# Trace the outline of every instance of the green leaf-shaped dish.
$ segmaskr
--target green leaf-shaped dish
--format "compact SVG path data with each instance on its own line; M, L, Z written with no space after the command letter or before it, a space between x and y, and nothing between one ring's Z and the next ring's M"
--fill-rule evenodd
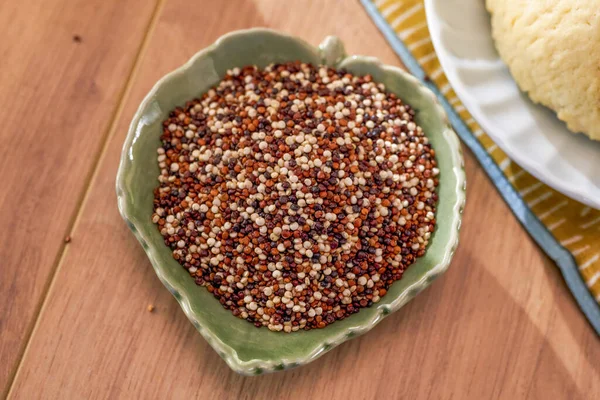
M116 183L119 210L145 250L159 278L179 302L184 312L197 329L233 370L243 374L251 375L280 370L308 363L345 341L369 331L388 314L401 308L447 269L458 243L458 235L465 198L465 178L459 141L449 126L444 112L432 93L414 78L396 67L384 66L375 58L345 55L342 43L336 37L328 37L317 49L299 39L267 29L253 29L230 33L222 37L211 46L199 52L183 66L165 76L153 88L141 104L132 121L124 146ZM161 124L171 110L200 95L218 82L228 69L254 64L263 67L271 63L298 60L317 64L326 64L346 69L355 74L371 74L376 81L384 83L388 90L396 94L416 110L416 118L433 144L441 173L438 190L437 227L425 255L408 269L401 280L393 284L385 297L375 305L321 330L301 331L289 334L256 327L246 321L236 318L227 310L204 288L197 286L188 273L173 259L158 230L151 221L153 194L159 172L155 151L160 146Z

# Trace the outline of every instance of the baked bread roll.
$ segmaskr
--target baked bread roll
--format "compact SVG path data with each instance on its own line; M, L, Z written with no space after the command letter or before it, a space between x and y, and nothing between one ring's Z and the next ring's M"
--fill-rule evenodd
M596 140L600 140L600 0L486 0L487 9L491 14L492 32L498 52L509 68L520 89L528 94L532 101L546 106L555 111L558 117L567 124L568 129L574 132L581 132Z

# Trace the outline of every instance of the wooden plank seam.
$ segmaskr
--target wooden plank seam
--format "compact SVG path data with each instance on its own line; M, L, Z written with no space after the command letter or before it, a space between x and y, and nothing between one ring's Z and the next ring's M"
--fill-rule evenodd
M65 236L74 231L80 219L83 210L89 196L90 190L97 176L101 162L104 158L111 139L114 135L126 102L140 67L142 59L149 44L151 35L154 30L164 4L166 0L158 0L156 4L138 50L131 69L111 117L109 126L103 136L100 149L93 163L89 174L86 178L84 189L80 196L71 219L68 224ZM47 300L55 282L55 278L67 253L67 245L63 244L54 260L49 279L43 290L34 320L26 335L27 339L20 352L19 361L9 376L8 390L4 395L9 398L12 391L13 385L17 378L22 362L26 355L29 345L38 325L41 316L45 308Z

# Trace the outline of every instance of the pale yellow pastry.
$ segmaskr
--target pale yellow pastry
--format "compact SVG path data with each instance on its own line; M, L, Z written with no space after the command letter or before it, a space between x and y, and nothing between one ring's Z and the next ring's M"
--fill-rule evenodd
M527 92L532 101L543 104L556 112L559 119L564 120L571 131L584 133L593 139L600 140L600 0L486 0L486 5L492 16L492 31L499 54L509 67L512 74L522 91Z

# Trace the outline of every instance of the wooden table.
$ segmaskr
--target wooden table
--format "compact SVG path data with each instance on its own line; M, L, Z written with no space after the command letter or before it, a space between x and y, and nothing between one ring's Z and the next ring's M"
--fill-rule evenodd
M467 151L468 197L459 249L448 272L417 298L365 336L346 343L310 365L283 373L251 378L235 375L194 329L156 277L144 253L119 216L116 206L114 182L121 148L131 116L154 82L224 33L245 27L268 26L298 35L315 44L330 33L342 37L350 53L374 55L393 65L401 64L357 1L298 1L74 0L0 1L2 72L0 76L1 154L0 235L0 396L22 399L49 398L284 398L539 398L600 399L600 343L574 302L557 269L523 231L474 159ZM146 311L149 304L156 305L153 313Z

